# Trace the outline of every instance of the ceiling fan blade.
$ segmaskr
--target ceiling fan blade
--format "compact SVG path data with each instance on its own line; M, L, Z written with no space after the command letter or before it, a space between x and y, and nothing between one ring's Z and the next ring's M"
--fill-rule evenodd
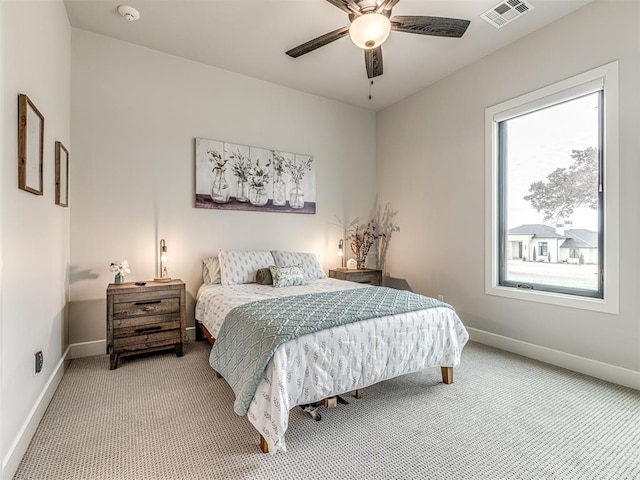
M365 60L365 64L367 72L367 75L369 79L379 76L383 74L383 65L382 50L381 46L371 49L364 49Z
M343 27L333 31L304 43L286 52L286 54L294 58L296 58L328 44L347 35L349 31L349 27Z
M361 13L360 8L354 0L326 0L330 3L343 11L348 14L353 14L360 15Z
M391 18L392 29L396 31L426 35L449 37L462 37L471 21L458 19L442 17L420 16L395 16Z

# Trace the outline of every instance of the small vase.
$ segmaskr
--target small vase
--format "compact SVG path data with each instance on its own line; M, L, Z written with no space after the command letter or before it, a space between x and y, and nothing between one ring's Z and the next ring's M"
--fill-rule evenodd
M299 183L295 183L293 188L290 193L289 203L291 208L296 209L302 209L304 206L304 194L301 188Z
M357 268L359 269L363 269L365 268L366 260L366 256L360 257L362 256L358 256L357 259Z
M220 169L215 169L215 174L212 186L211 193L211 197L214 203L227 203L229 199L229 191L228 184L224 176L224 170Z
M123 275L120 273L119 273L115 275L115 278L114 283L117 284L123 284L124 282L124 275Z
M285 182L281 179L281 174L278 174L274 182L273 189L273 206L282 206L286 205L286 186Z
M251 187L250 189L249 200L252 205L257 206L263 206L267 204L268 198L264 187Z
M237 183L237 186L236 201L241 202L245 202L249 201L249 189L248 182L239 179Z

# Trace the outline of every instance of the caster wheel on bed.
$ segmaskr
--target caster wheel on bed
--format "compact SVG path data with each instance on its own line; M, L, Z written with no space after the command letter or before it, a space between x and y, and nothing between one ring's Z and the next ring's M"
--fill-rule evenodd
M313 404L301 405L301 407L306 414L307 414L316 421L320 421L321 419L321 415L319 411L319 409L320 403L317 403Z

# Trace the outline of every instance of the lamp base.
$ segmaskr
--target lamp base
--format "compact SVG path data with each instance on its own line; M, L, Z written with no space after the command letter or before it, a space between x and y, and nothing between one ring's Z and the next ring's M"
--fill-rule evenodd
M154 282L169 282L172 280L171 277L156 277L155 279L154 277Z

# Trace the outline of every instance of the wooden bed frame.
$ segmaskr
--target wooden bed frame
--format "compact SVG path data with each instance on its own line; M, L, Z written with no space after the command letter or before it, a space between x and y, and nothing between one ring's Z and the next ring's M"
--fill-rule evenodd
M205 339L213 346L215 339L204 325L196 320L196 324L199 328L196 328L196 342ZM441 367L442 381L446 384L453 384L453 367L445 367ZM324 406L328 408L336 407L337 403L336 396L326 398L321 401ZM260 435L259 443L261 451L268 454L269 450L268 445L264 437ZM353 392L354 397L358 399L362 398L363 392L362 394L363 389L358 389ZM218 378L222 378L222 376L216 370L216 375Z

